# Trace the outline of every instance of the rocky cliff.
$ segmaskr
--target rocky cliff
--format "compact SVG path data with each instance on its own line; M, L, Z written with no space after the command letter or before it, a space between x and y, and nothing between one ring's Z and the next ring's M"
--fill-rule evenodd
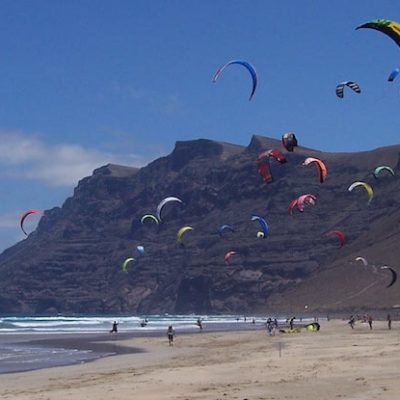
M371 264L396 266L400 255L400 212L399 145L358 153L326 153L300 147L287 154L287 164L271 163L274 181L266 184L257 172L256 161L259 151L271 148L283 149L280 141L254 135L247 147L201 139L187 142L178 142L170 155L160 158L140 169L114 165L108 165L95 170L92 176L82 179L61 208L54 208L45 212L36 230L27 239L8 249L0 257L0 313L162 313L255 312L301 310L341 311L364 307L382 309L400 304L400 291L397 285L386 289L390 276L384 271L375 272L354 262L356 256L366 256ZM166 196L177 196L185 202L165 207L163 221L160 225L139 223L143 214L155 212L158 202ZM288 215L288 204L291 199L309 191L317 196L316 205L308 207L305 212ZM301 166L307 156L314 156L326 161L328 176L323 185L318 182L315 166ZM366 193L361 189L349 193L347 189L354 180L362 180L372 183L376 195L368 207ZM257 239L257 224L249 219L253 213L264 215L271 229L267 239ZM391 165L397 174L393 177L384 174L376 181L370 173L377 165ZM337 238L325 235L334 228L346 232L347 243L340 249ZM185 236L184 245L177 244L176 231L185 224L195 228ZM221 224L232 224L236 231L220 237L217 230ZM237 252L228 267L224 262L223 256L229 249ZM131 256L135 258L125 274L121 269L122 260ZM144 245L145 253L142 257L135 249L137 245Z

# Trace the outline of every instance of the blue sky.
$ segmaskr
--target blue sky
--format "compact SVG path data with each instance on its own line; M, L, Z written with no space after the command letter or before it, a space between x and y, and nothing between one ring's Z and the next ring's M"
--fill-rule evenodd
M205 138L247 145L253 133L279 138L283 132L294 131L302 145L328 151L357 151L398 143L400 92L400 80L389 84L386 79L392 69L400 65L400 48L388 37L374 30L355 30L356 26L370 19L385 18L400 21L398 1L339 0L235 1L182 0L178 1L110 1L68 0L4 1L0 1L0 197L0 250L23 238L18 226L19 214L29 208L47 209L62 204L80 178L91 174L93 169L110 162L139 166L172 151L175 141ZM210 81L216 69L227 61L240 58L250 61L258 70L259 84L252 101L248 101L251 88L250 77L242 67L233 66L226 70L215 85ZM345 80L357 81L362 88L361 96L347 90L342 101L335 96L335 84ZM34 228L38 217L32 216L30 228Z

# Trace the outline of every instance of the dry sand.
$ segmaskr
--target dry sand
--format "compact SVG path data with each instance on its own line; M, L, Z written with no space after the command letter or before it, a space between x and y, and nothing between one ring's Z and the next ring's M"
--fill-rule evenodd
M305 332L294 334L279 334L269 338L265 331L202 333L187 335L177 335L175 345L168 348L167 338L138 338L118 342L122 344L146 348L146 353L115 356L80 365L53 368L21 373L0 375L0 399L53 400L113 400L138 399L142 400L165 399L208 399L212 400L227 399L308 399L329 400L341 398L346 399L400 399L400 325L395 322L391 331L387 329L385 322L374 322L374 329L370 331L367 324L358 323L353 331L344 321L323 322L321 332ZM279 358L279 343L283 348Z

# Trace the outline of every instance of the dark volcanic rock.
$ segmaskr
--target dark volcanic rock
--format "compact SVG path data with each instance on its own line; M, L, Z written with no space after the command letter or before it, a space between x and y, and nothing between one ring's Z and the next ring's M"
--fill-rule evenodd
M400 178L383 175L376 181L371 174L373 168L382 164L394 166L398 175L400 145L359 153L326 153L300 147L293 153L287 153L287 164L271 163L274 181L266 185L256 171L256 159L259 152L271 148L283 149L280 141L254 135L248 147L202 139L178 143L170 156L159 158L142 169L113 165L108 165L95 170L92 176L82 179L69 199L62 206L45 212L36 230L27 239L8 249L0 257L0 313L173 313L252 312L304 310L306 304L309 310L349 310L355 307L386 308L400 303L399 287L385 288L388 278L384 271L375 273L354 263L355 256L362 255L378 266L385 264L396 266L399 256ZM176 196L184 200L184 205L171 204L165 207L163 221L158 227L151 223L141 225L140 218L146 213L155 213L157 204L166 196ZM287 210L290 200L308 191L317 195L317 204L289 217ZM318 181L315 166L301 166L306 156L319 157L327 163L329 177L322 185ZM268 239L257 239L258 225L249 219L254 212L265 216L271 229ZM362 188L349 193L347 189L354 180L365 180L374 186L375 196L370 206ZM325 234L332 229L342 229L346 234L348 243L340 250L336 239ZM176 233L183 225L192 225L194 230L187 233L182 246L176 242ZM234 225L235 231L220 237L217 232L220 224ZM237 252L229 266L224 263L223 256L229 249ZM125 274L120 267L124 259L131 256L135 258ZM138 244L145 246L145 255L141 256L134 250Z

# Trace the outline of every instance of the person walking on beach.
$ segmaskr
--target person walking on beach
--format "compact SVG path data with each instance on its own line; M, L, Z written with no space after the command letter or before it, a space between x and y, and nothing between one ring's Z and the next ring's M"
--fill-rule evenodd
M118 327L117 329L118 324L117 321L114 321L112 325L112 330L111 328L110 333L115 334L119 333L118 332Z
M271 318L267 323L267 329L269 336L275 336L275 326Z
M368 315L368 322L370 329L371 331L372 329L372 322L373 320L371 315Z
M387 315L388 329L391 330L391 322L392 324L391 315L389 314Z
M293 330L294 324L294 319L297 317L292 317L290 320L289 324L290 326L290 330Z
M354 329L355 319L353 315L351 315L350 318L349 322L348 322L352 329Z
M169 342L169 346L173 346L173 343L175 332L172 326L173 325L169 325L167 332L167 334Z
M200 319L199 317L196 323L200 329L201 331L203 329L201 317Z

